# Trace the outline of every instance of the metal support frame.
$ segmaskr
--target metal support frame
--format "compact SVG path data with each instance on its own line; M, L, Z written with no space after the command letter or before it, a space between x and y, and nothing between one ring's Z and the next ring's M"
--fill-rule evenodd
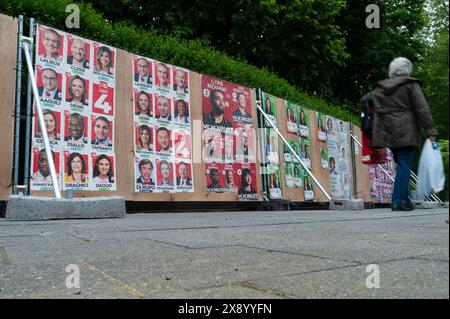
M260 169L262 170L261 175L263 176L262 180L263 192L262 190L263 202L270 202L270 196L268 186L267 163L266 155L265 152L264 141L266 130L263 123L263 118L260 112L257 112L258 118L258 126L259 144L260 158L261 156ZM261 89L254 89L257 99L261 99Z
M25 153L24 176L24 184L26 188L26 194L29 195L30 193L30 162L31 154L30 150L31 134L31 119L33 115L32 108L32 103L33 97L31 83L31 76L29 73L27 84L27 90L26 119L25 144ZM34 18L31 18L29 28L29 38L34 40L35 32L35 22ZM33 62L33 45L31 45L29 49L30 49L30 54Z
M40 99L39 98L38 90L36 81L36 77L34 71L30 54L30 48L29 44L33 42L32 38L22 37L22 45L24 50L29 76L31 80L31 84L36 103L36 106L38 114L39 124L44 142L47 159L49 165L50 171L55 197L59 199L61 198L61 195L57 179L56 171L51 149L47 133Z
M327 199L331 201L331 197L326 191L317 179L312 173L306 166L300 158L294 151L293 149L287 141L283 136L275 125L269 118L265 112L263 110L261 106L261 99L260 99L256 101L256 106L259 111L267 122L268 122L290 151L296 158L309 175L310 175L319 188L326 197Z
M18 194L19 174L19 167L20 145L20 124L21 102L21 93L22 71L22 46L23 24L23 16L20 15L18 19L18 38L17 55L16 78L16 96L15 121L15 133L14 152L13 173L12 194Z
M412 171L411 170L412 181L410 178L409 182L417 191L417 185L418 179L416 174ZM441 204L443 203L437 195L433 194L429 196L425 197L425 199L431 201L435 201ZM395 182L394 178L391 176L389 174L382 166L381 164L376 164L392 182L393 183ZM356 143L361 149L363 147L356 137L352 134L351 133L351 137ZM432 200L428 199L430 198L434 199Z

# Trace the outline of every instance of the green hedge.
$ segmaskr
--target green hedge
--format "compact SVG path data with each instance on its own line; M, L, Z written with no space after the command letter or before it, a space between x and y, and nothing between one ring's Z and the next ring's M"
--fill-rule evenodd
M75 34L96 40L124 50L152 58L192 70L199 73L212 76L253 88L260 88L266 92L274 95L303 105L307 107L359 125L359 119L341 106L332 105L319 98L306 94L283 79L265 69L259 69L244 61L235 60L225 54L204 46L198 41L188 41L171 37L158 35L155 30L144 30L133 25L127 25L123 23L112 23L104 19L101 14L93 9L90 4L77 3L80 9L80 29L66 29L65 22L69 13L65 12L67 5L74 3L70 0L0 0L0 12L12 16L22 15L27 19L33 17L44 24Z

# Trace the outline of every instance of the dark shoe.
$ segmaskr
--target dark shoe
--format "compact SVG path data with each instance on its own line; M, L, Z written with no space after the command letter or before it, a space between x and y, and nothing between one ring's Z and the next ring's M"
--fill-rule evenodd
M410 211L414 210L414 206L412 202L403 201L399 204L392 204L391 209L393 211Z
M411 200L407 200L407 201L402 202L406 204L404 205L409 208L411 209L409 210L415 210L415 208L416 208L414 204Z

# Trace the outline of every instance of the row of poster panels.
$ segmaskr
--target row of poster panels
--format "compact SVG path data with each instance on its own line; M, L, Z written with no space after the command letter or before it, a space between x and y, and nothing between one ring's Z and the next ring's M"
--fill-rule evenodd
M132 61L134 129L134 161L135 193L161 193L194 192L194 186L192 160L191 108L189 87L190 83L188 70L142 56L134 55Z
M256 165L256 133L253 123L251 104L251 89L242 86L207 76L202 76L202 86L203 146L202 158L205 163L205 172L207 189L207 193L235 193L240 201L258 200Z
M65 190L116 190L114 142L116 49L98 42L78 37L38 23L36 33L35 68L39 99L42 105L46 132L49 139L59 181L59 187ZM46 155L44 151L43 133L39 125L36 106L34 102L32 132L31 190L49 190L53 189Z

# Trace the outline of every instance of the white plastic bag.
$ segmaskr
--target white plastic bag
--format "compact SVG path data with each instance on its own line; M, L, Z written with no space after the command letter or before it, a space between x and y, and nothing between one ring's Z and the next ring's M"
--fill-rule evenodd
M444 189L445 180L444 167L439 145L437 142L433 142L429 139L427 139L424 144L420 156L418 170L418 195L420 199L433 193L438 193Z

